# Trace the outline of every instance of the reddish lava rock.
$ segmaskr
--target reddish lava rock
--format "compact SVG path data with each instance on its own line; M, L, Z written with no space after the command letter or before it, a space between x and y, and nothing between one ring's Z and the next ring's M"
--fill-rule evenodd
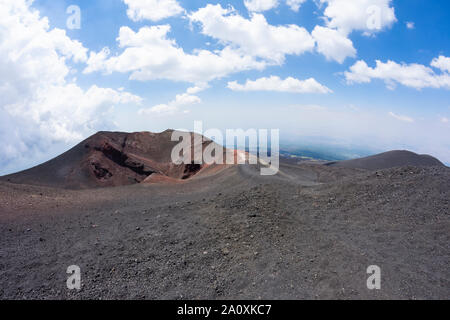
M119 186L141 183L145 180L151 181L150 176L155 175L158 180L174 181L190 179L201 171L205 166L191 163L176 165L172 162L171 155L173 147L178 144L178 141L171 141L173 130L167 130L161 133L142 132L134 133L110 132L100 132L90 137L65 153L43 164L21 172L0 178L2 180L20 184L38 185L74 189L80 189ZM213 142L208 139L204 139L202 149Z

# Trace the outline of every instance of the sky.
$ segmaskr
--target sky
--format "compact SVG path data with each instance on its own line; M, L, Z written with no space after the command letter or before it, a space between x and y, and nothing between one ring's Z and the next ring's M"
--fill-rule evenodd
M31 167L56 156L99 130L161 132L168 128L193 130L195 120L202 121L205 129L280 129L281 143L302 146L318 144L344 150L347 157L396 149L431 154L450 164L450 19L449 1L331 0L236 0L224 1L202 0L33 0L0 0L0 175Z

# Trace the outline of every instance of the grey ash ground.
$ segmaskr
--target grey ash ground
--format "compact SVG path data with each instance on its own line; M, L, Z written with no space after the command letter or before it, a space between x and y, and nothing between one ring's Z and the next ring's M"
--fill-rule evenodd
M260 176L257 166L231 166L178 183L157 183L77 190L12 183L4 179L0 184L0 299L450 299L450 219L449 215L450 169L442 165L426 166L407 166L374 170L310 163L282 163L280 174L273 177ZM66 289L67 266L80 265L82 273L82 291L70 291ZM368 265L379 265L382 271L382 290L369 291L366 286Z

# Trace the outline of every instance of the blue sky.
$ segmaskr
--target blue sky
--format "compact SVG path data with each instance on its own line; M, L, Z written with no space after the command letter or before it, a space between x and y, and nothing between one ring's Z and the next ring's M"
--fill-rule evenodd
M203 120L205 128L280 128L282 140L303 146L319 141L349 150L348 156L397 148L432 154L450 164L450 43L448 38L450 5L449 1L329 0L302 0L297 11L288 0L185 1L167 0L93 0L35 0L30 7L25 1L4 1L2 10L3 44L10 44L0 50L0 74L4 84L0 92L7 97L0 101L0 134L4 142L0 174L20 170L50 158L99 130L142 131L162 131L168 128L192 129L194 120ZM77 5L81 10L81 29L67 29L67 7ZM102 48L108 48L109 54L101 57ZM41 25L44 17L48 17L48 27ZM51 33L61 29L65 34ZM10 74L27 74L19 77Z

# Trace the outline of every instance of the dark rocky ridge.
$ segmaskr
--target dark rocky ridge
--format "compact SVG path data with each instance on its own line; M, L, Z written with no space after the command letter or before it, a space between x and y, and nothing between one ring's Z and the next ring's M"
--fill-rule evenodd
M179 143L171 141L172 129L161 133L140 132L136 133L108 132L100 132L90 137L65 153L43 164L27 170L0 178L1 180L19 184L37 185L75 189L119 186L140 183L153 174L173 179L184 180L191 178L203 169L203 165L190 164L174 165L171 159L172 148ZM204 141L203 148L212 142L208 140Z
M371 170L379 170L397 167L412 166L422 167L423 166L445 166L439 160L429 155L419 155L409 151L400 150L395 150L368 157L357 159L327 163L326 165L338 167Z

